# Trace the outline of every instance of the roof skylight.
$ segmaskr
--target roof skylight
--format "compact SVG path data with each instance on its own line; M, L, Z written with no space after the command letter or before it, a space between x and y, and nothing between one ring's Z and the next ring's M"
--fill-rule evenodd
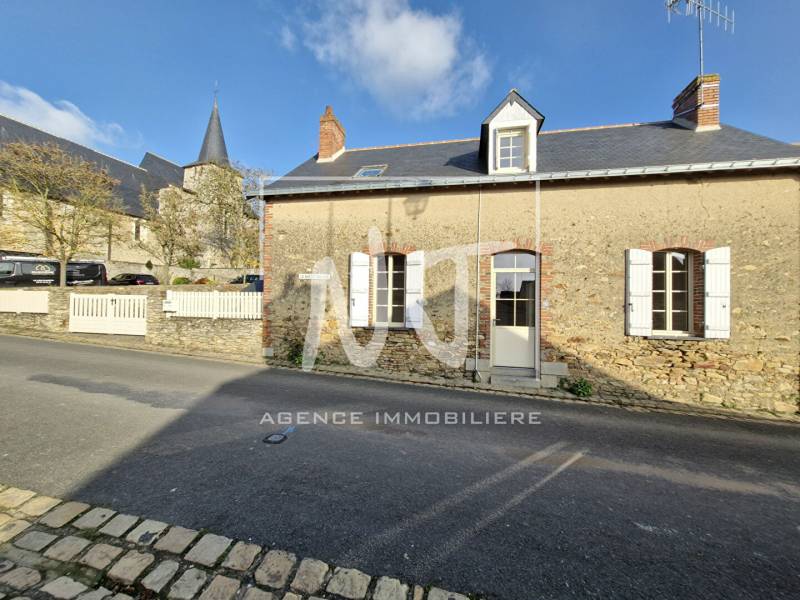
M371 166L365 166L360 168L353 177L379 177L384 171L387 167L387 165L373 165Z

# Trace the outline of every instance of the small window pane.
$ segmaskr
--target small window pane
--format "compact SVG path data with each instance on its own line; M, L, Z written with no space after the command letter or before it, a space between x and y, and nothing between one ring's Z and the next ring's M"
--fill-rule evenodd
M520 149L522 148L523 141L523 137L522 135L518 135L511 138L511 144L513 148Z
M515 168L522 168L523 164L522 156L518 156L511 159L511 166Z
M399 305L404 305L404 291L401 287L401 289L394 288L392 292L392 304Z
M377 306L376 309L376 322L381 323L387 323L388 310L386 306Z
M495 273L496 281L495 285L496 291L496 298L507 299L513 299L515 290L514 279L514 273Z
M392 256L393 272L404 272L405 268L405 256L400 255Z
M666 312L653 312L653 329L662 331L666 329Z
M535 276L531 273L518 273L516 276L516 283L517 299L533 300L535 297Z
M688 273L685 272L681 273L672 273L672 287L673 291L683 291L687 290L688 278Z
M665 259L665 252L657 252L653 254L653 267L654 271L664 271L666 262Z
M511 253L504 253L502 254L498 254L494 256L494 268L514 268L514 262L515 254Z
M387 267L388 257L384 255L376 256L376 270L379 272L387 272Z
M653 302L653 310L659 310L663 311L666 307L666 296L665 292L655 292L652 294Z
M510 300L497 300L495 304L496 308L496 325L501 326L514 326L514 302Z
M404 323L404 306L393 306L392 309L392 317L391 322L396 323Z
M653 273L653 291L665 291L665 273Z
M688 310L688 294L684 292L677 292L672 294L672 306L673 310Z
M516 268L528 268L533 269L535 266L535 257L533 254L519 253L515 255L516 257Z
M532 301L516 301L516 326L533 327L535 320L535 303Z
M675 331L688 331L688 312L679 312L673 311L672 316L672 329Z
M683 253L673 252L672 255L672 267L673 271L682 270L686 270L686 265L687 255Z
M378 289L376 295L376 303L379 305L384 305L388 304L388 289Z
M404 289L405 285L405 274L402 270L401 272L394 272L392 275L392 282L393 288L400 289Z

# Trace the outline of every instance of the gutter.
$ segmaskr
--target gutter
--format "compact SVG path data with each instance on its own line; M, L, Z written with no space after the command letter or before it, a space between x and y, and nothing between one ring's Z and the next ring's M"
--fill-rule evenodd
M514 175L485 175L468 177L395 177L378 182L353 182L351 177L284 177L275 182L296 180L307 181L311 179L322 181L333 181L340 182L335 184L313 185L270 189L271 185L256 193L249 192L247 198L258 198L309 195L353 191L365 191L495 184L522 183L540 181L561 181L621 177L733 171L800 167L800 157L785 158L711 162L603 169L529 173Z

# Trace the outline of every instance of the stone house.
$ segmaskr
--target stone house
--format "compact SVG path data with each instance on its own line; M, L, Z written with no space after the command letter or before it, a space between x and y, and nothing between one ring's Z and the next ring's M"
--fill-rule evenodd
M120 272L143 269L148 262L159 268L163 263L143 248L141 242L146 242L150 234L140 197L142 189L160 194L171 187L180 189L188 202L192 202L192 195L203 174L209 170L230 167L216 98L197 161L183 167L147 151L138 166L133 165L2 115L0 115L0 145L13 142L37 144L52 143L106 171L118 182L115 191L124 206L117 235L111 236L92 251L83 253L77 258L104 261L110 275ZM12 207L14 200L10 193L0 191L0 223L6 229L23 235L15 235L12 243L0 238L0 254L11 252L38 255L45 254L45 240L41 233L30 229L14 217ZM207 251L198 257L201 267L207 269L220 267L220 258ZM226 277L238 272L234 270L222 270L222 276Z
M720 76L708 75L694 79L672 102L673 116L666 121L554 131L542 130L544 116L513 89L476 129L475 138L371 148L345 148L345 130L328 106L320 121L318 153L263 191L265 206L264 355L280 361L295 355L305 339L306 361L426 377L470 379L499 386L550 387L584 378L604 397L653 398L792 413L797 410L800 354L800 148L719 123Z

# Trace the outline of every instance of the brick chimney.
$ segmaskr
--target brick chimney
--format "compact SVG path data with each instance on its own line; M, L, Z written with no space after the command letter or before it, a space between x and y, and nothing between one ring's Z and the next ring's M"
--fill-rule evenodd
M720 85L720 77L717 73L697 77L691 82L686 87L673 101L673 121L685 127L698 131L718 130L720 126L719 111Z
M319 143L319 148L317 162L328 162L333 161L344 151L345 135L345 131L340 122L333 113L331 106L326 106L325 112L320 118Z

